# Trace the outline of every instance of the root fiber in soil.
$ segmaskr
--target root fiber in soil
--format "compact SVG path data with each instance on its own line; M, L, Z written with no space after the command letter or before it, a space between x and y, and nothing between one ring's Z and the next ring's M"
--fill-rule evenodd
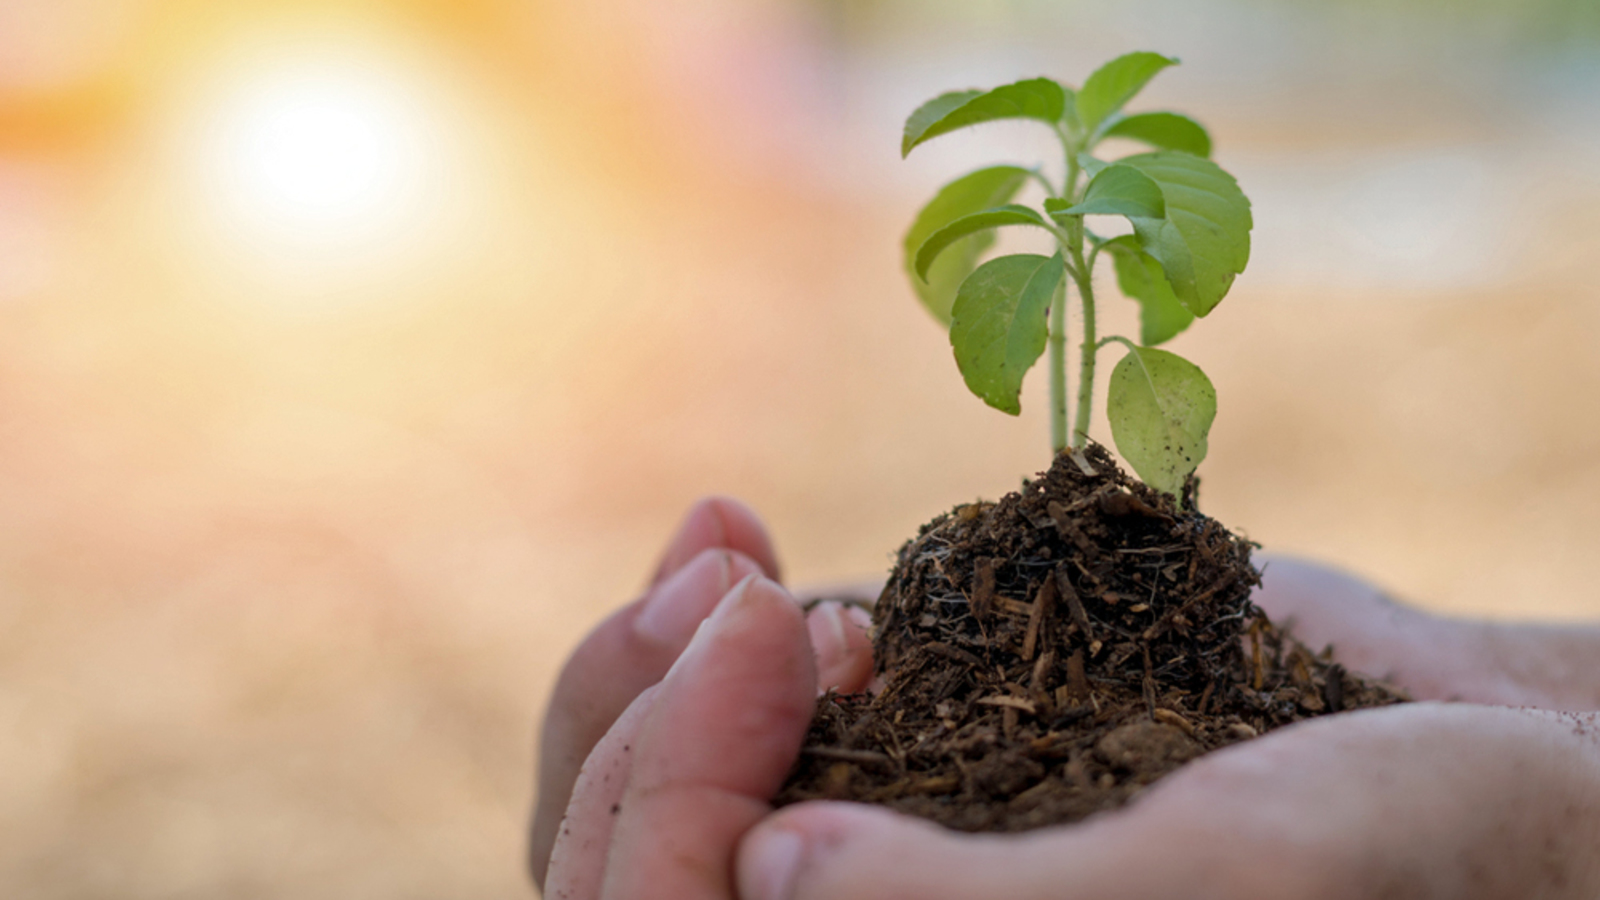
M998 502L966 504L932 520L905 546L873 612L878 693L822 696L797 766L777 799L780 805L816 798L877 803L965 831L1016 831L1073 821L1126 803L1146 786L1197 756L1306 718L1405 700L1397 691L1342 668L1328 651L1314 653L1267 619L1248 599L1260 578L1250 562L1251 544L1194 509L1193 481L1181 505L1124 474L1103 448L1092 446L1078 454L1060 454L1049 471Z

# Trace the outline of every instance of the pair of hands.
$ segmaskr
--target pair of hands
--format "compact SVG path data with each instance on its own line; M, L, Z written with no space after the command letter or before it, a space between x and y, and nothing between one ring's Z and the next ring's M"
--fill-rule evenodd
M1349 668L1386 676L1424 702L1312 720L1206 756L1158 783L1130 807L1077 824L1018 835L962 835L876 807L819 801L774 812L769 802L799 751L819 688L862 689L871 675L870 647L859 611L824 602L807 613L778 583L775 553L757 517L735 501L711 498L692 508L644 596L607 619L579 647L561 675L544 725L530 865L548 900L791 900L1049 898L1593 897L1600 893L1600 720L1572 710L1600 709L1600 634L1592 630L1498 626L1442 619L1395 605L1361 582L1304 563L1271 560L1255 601L1314 648L1332 642Z

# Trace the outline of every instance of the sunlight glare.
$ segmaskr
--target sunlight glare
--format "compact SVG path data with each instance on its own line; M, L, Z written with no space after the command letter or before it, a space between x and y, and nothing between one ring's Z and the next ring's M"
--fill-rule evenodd
M424 118L400 85L360 66L304 65L264 73L230 100L216 131L211 174L220 199L240 225L271 239L323 245L369 241L405 227L417 213L431 161Z
M483 262L510 210L504 136L470 67L417 35L367 22L293 18L269 25L257 23L192 55L170 75L154 137L160 176L130 185L148 215L152 235L171 235L173 275L206 296L227 297L272 315L315 316L386 308L400 315L483 274Z

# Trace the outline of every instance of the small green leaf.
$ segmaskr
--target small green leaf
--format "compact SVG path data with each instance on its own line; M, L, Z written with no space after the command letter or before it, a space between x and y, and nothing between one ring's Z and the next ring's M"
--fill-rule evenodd
M1104 132L1104 137L1121 137L1141 141L1158 149L1184 151L1201 157L1210 157L1212 146L1208 132L1198 123L1187 117L1172 112L1151 112L1119 118Z
M1085 173L1091 178L1099 174L1099 172L1111 164L1099 159L1086 152L1080 152L1077 158L1080 166Z
M1081 134L1082 128L1077 116L1076 103L1076 92L1071 88L1063 85L1063 110L1060 121L1073 135Z
M1113 261L1121 293L1138 302L1141 308L1141 332L1140 343L1146 346L1157 346L1184 331L1195 318L1178 300L1157 261L1142 250L1135 236L1125 235L1107 242L1103 247L1113 253Z
M1227 293L1236 275L1243 271L1248 261L1252 223L1251 205L1232 176L1208 160L1179 151L1160 151L1123 158L1117 164L1137 168L1160 186L1166 205L1166 218L1129 217L1145 251L1158 260L1178 299L1196 316L1206 316Z
M1143 481L1155 488L1177 497L1186 479L1207 455L1207 435L1216 413L1216 393L1210 381L1197 366L1170 352L1149 348L1134 348L1117 364L1110 377L1107 412L1117 449Z
M942 119L974 98L982 95L984 91L973 89L941 94L919 106L906 120L903 131L903 158L915 141L920 141L929 129Z
M1150 52L1133 52L1111 60L1090 75L1077 95L1076 106L1079 119L1084 130L1091 134L1110 116L1120 110L1125 103L1138 93L1153 76L1166 67L1176 64L1179 60Z
M1017 82L985 92L976 90L947 93L923 104L906 121L902 144L902 157L906 156L913 148L930 139L964 127L1001 119L1024 118L1034 119L1054 125L1061 120L1067 96L1061 85L1047 78L1037 78Z
M1022 205L1008 204L1003 206L964 216L951 222L928 237L917 251L914 263L914 270L918 277L926 279L930 267L943 250L955 242L978 232L1009 225L1029 225L1048 228L1048 223L1033 210Z
M984 231L958 241L944 252L927 270L926 280L916 275L914 265L917 251L934 232L964 216L1007 203L1020 191L1030 174L1028 170L1014 166L996 166L971 172L945 185L918 214L903 241L904 264L912 285L925 307L944 325L949 326L952 306L960 284L974 269L980 256L995 241L992 232Z
M1047 312L1065 270L1061 255L1049 257L1031 254L1001 256L978 267L961 286L954 305L950 338L956 361L970 390L992 407L1015 416L1020 413L1020 390L1023 377L1044 351L1047 341Z
M1086 215L1091 214L1120 215L1131 217L1161 218L1165 216L1165 204L1161 187L1148 176L1134 167L1122 165L1110 165L1103 169L1090 181L1081 202L1062 211L1061 215Z

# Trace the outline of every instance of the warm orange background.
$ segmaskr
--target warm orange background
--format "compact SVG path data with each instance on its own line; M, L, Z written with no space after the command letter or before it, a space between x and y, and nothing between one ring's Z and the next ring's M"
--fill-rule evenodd
M940 181L989 160L1035 161L1050 146L1024 124L954 136L898 160L900 119L933 92L1047 73L1074 82L1112 54L1148 47L1184 57L1140 102L1196 114L1257 205L1255 257L1226 304L1172 346L1207 368L1221 397L1202 498L1209 511L1268 546L1346 564L1433 608L1502 617L1600 617L1590 564L1600 533L1600 316L1595 23L1586 3L1138 2L1012 2L356 0L0 0L0 895L33 898L526 896L519 855L536 717L561 658L606 611L629 598L683 507L707 491L743 496L768 518L795 581L873 576L918 523L954 503L1005 492L1047 461L1040 377L1012 421L965 394L943 336L913 301L898 268L897 241L917 206ZM257 232L216 212L211 137L255 79L347 56L397 93L429 139L417 182L433 203L361 246ZM1110 328L1132 330L1128 304L1108 299Z

